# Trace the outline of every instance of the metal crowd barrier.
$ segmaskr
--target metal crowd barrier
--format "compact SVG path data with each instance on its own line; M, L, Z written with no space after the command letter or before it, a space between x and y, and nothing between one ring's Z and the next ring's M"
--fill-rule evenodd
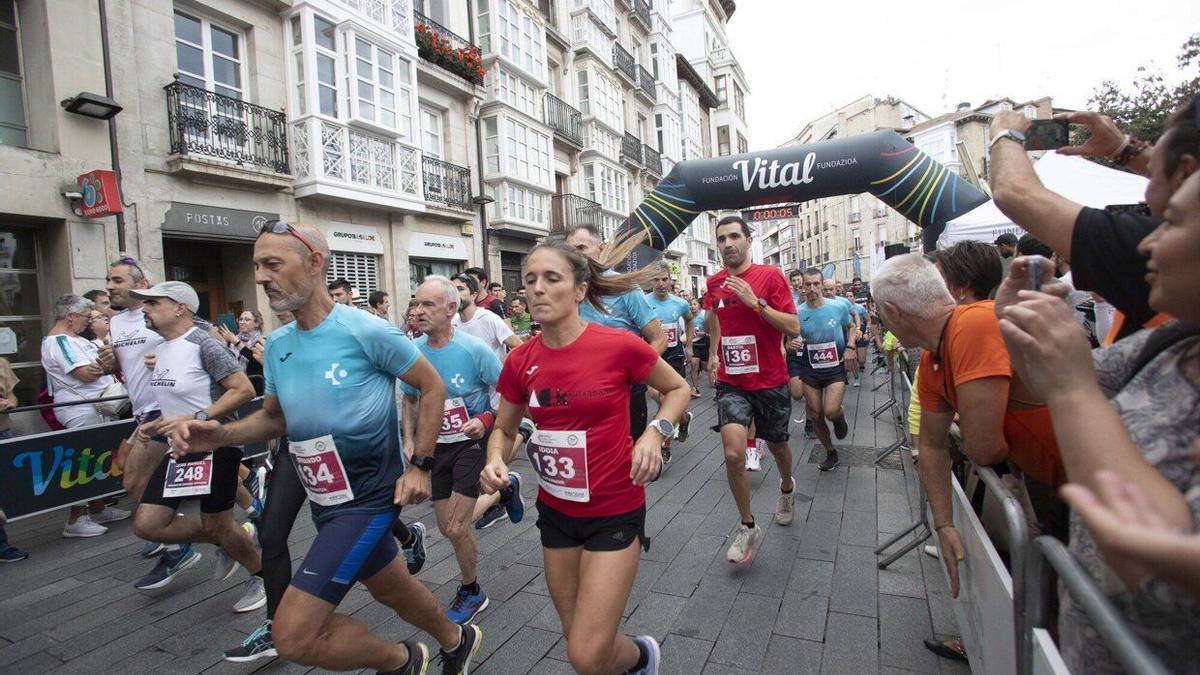
M1021 673L1036 673L1032 632L1039 629L1048 629L1050 600L1055 592L1055 576L1061 583L1082 612L1088 617L1114 657L1130 675L1167 675L1168 671L1141 639L1137 636L1091 577L1062 542L1050 536L1041 536L1034 540L1025 568L1028 616L1024 638L1019 644L1021 649L1018 664Z
M927 510L925 506L925 491L923 485L918 481L919 493L920 515L919 519L875 549L875 554L879 555L910 535L914 535L913 539L877 563L877 568L883 570L912 550L924 544L932 535L932 528L929 527ZM877 453L875 463L877 464L889 455L911 446L911 438L908 433L907 422L907 398L912 396L912 383L908 376L907 368L900 366L901 380L904 387L901 392L898 408L898 425L899 439L889 447ZM904 359L903 354L898 357Z
M1030 675L1030 671L1024 668L1020 655L1030 651L1032 636L1027 624L1028 617L1025 612L1026 599L1024 585L1026 581L1025 571L1027 563L1029 546L1028 523L1020 501L1016 496L1001 480L995 470L987 466L975 466L974 471L1001 505L1003 511L1010 564L1009 572L1012 586L1012 605L1014 641L1018 654L1016 662L1018 675Z

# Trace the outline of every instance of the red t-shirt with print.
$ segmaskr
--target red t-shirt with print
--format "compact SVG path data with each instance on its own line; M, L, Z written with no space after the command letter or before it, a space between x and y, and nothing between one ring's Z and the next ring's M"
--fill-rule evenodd
M644 340L627 332L588 322L582 334L567 346L555 349L544 344L540 335L529 340L506 356L496 391L510 404L526 407L537 428L526 449L539 477L539 501L567 516L590 518L620 515L637 509L645 504L644 488L634 484L630 478L633 441L630 436L629 399L631 385L643 382L660 357Z
M754 391L786 385L788 380L787 366L783 346L783 334L770 325L760 314L742 302L733 291L723 286L730 273L724 269L708 278L704 309L715 312L720 330L721 344L711 346L720 360L718 380L730 384L743 391ZM790 314L796 314L796 309L788 283L779 269L771 266L752 264L738 277L749 283L757 297L766 301L769 307Z

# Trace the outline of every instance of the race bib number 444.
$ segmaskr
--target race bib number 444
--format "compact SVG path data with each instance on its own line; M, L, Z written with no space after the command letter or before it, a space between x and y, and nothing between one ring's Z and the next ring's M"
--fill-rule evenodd
M331 435L327 435L304 441L291 441L289 446L299 478L311 501L321 506L333 506L354 500L353 491L349 484L345 469Z
M587 463L586 431L550 431L536 430L526 446L528 456L538 474L539 484L547 493L564 500L576 502L588 502L590 498Z
M721 354L726 373L731 375L755 373L759 373L759 355L755 336L750 334L745 336L721 336Z
M810 366L815 369L825 369L837 367L840 361L836 342L825 342L823 343L806 343L807 354Z

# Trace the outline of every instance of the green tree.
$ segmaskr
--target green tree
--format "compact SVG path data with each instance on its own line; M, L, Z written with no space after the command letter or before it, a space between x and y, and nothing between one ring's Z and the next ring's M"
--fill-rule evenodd
M1177 65L1184 77L1178 84L1170 85L1159 70L1149 67L1139 68L1139 75L1128 88L1110 80L1105 80L1094 91L1089 101L1090 108L1111 117L1119 128L1150 142L1156 141L1163 131L1167 119L1173 111L1200 92L1200 33L1195 33L1184 42L1177 58Z

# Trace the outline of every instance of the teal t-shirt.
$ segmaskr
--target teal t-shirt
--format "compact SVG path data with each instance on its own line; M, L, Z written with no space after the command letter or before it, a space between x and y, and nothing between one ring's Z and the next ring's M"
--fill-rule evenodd
M397 327L368 312L337 304L321 324L310 330L299 330L295 321L275 331L268 337L264 356L265 394L277 398L286 418L287 437L300 442L331 434L353 495L353 500L332 506L311 504L315 520L320 523L338 513L383 513L393 508L394 482L405 470L398 430L395 382L421 358L417 348Z
M667 352L681 352L684 337L681 333L683 329L680 319L690 312L690 306L687 301L677 296L669 294L661 300L652 292L644 295L655 317L659 319L667 338Z
M805 350L810 363L814 368L835 367L841 361L846 345L846 334L852 324L852 319L848 302L835 302L836 299L824 298L821 307L811 308L807 302L800 305L797 313L800 323L801 336L805 342Z
M445 385L447 399L462 397L470 417L493 410L492 398L501 368L501 362L492 350L481 340L460 330L455 330L450 341L440 348L434 349L428 345L428 335L423 335L414 341L421 354L425 356L435 368ZM401 383L402 393L408 396L417 396L418 391L406 383Z
M608 310L607 314L600 312L586 300L580 304L580 315L583 320L609 327L625 330L639 336L642 336L642 329L656 318L642 291L636 289L619 296L603 296L600 301ZM617 274L611 270L609 274Z

